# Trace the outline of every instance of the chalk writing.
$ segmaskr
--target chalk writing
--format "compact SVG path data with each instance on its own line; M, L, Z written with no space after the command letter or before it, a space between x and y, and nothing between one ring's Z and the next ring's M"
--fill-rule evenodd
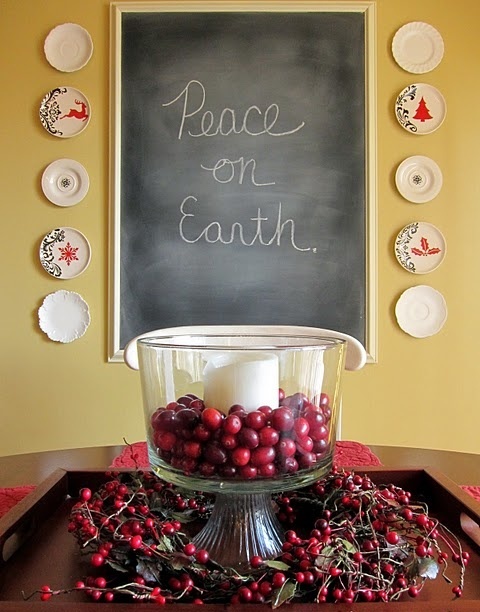
M258 183L255 176L256 166L256 162L253 158L246 162L242 156L237 160L233 161L225 158L218 160L213 167L208 167L201 164L202 169L212 172L212 175L215 181L225 184L231 182L235 176L235 164L240 166L238 183L243 184L245 173L249 165L251 164L250 175L250 180L253 185L258 186L263 186L274 185L276 182L268 182ZM220 172L225 169L227 169L223 172Z

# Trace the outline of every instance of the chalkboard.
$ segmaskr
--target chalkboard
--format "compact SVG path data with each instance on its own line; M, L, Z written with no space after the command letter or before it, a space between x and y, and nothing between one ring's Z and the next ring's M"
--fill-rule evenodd
M350 334L366 345L368 304L367 276L369 256L367 222L366 35L364 11L263 12L182 12L155 10L137 11L133 8L119 15L117 129L116 156L117 175L115 253L114 349L122 349L131 338L150 329L180 325L225 324L282 324L327 327Z

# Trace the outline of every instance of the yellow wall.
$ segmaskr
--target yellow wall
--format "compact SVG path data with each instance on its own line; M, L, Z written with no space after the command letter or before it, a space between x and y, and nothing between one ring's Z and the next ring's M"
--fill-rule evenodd
M138 374L119 364L107 364L108 246L108 147L109 4L108 0L0 0L1 122L0 176L2 211L2 283L1 300L0 455L51 449L121 443L123 437L132 442L143 438L143 421ZM378 314L379 361L360 372L346 374L343 437L374 444L387 444L480 452L480 411L475 403L480 393L479 341L480 337L480 114L478 109L480 97L480 3L476 0L377 0L378 132ZM401 331L395 322L394 305L400 294L411 285L430 284L446 296L450 317L440 335L416 341ZM445 233L449 253L441 267L426 277L409 274L398 265L393 254L393 239L403 226L416 219L432 222ZM58 225L77 227L89 238L94 256L86 273L71 281L58 281L44 273L38 261L39 242L46 233ZM399 27L410 21L428 21L440 31L445 42L445 56L439 67L419 79L397 67L390 52L391 38ZM46 295L59 289L78 291L89 304L93 321L84 338L70 344L53 343L38 329L37 310ZM407 85L418 81L433 84L445 95L448 109L446 121L436 133L423 136L410 135L397 124L393 110L395 95ZM57 86L75 86L86 94L93 108L89 128L73 139L51 137L38 122L38 107L44 93ZM90 32L95 46L93 58L83 70L68 74L58 72L45 61L42 42L52 27L65 22L78 22ZM85 201L72 208L61 208L47 202L40 188L42 169L59 157L75 158L87 168L92 183ZM402 199L394 185L395 168L405 157L422 154L434 158L443 170L444 186L438 198L419 206Z

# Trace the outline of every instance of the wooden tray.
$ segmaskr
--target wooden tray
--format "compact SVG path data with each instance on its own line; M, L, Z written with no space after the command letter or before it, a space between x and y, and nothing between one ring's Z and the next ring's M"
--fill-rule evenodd
M140 612L157 609L152 603L101 603L89 602L83 593L56 596L48 602L41 602L37 596L28 601L23 601L22 592L30 593L47 583L53 588L68 588L90 571L87 560L82 558L76 540L67 530L67 519L71 506L81 486L95 488L106 479L103 471L75 471L57 470L0 520L0 612L11 612L61 610L84 612L108 610L119 612ZM478 612L480 608L480 548L463 533L459 522L460 512L465 513L480 525L480 504L444 475L435 469L371 468L365 470L353 468L359 473L367 473L376 484L394 484L411 492L415 500L425 501L429 507L429 512L453 531L471 556L467 571L463 597L457 600L452 597L451 588L440 575L436 580L428 581L418 598L389 603L324 604L319 604L319 610L342 612L361 611L366 612L399 611ZM201 612L216 612L233 609L254 612L265 612L272 609L268 604L219 605L205 603ZM317 604L285 604L279 609L287 612L310 612ZM447 573L454 582L458 575L458 566L450 562ZM192 604L173 604L176 612L192 612Z

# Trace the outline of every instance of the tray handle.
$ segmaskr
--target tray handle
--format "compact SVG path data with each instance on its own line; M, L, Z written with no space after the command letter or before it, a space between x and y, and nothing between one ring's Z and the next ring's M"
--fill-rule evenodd
M469 516L465 513L463 511L460 515L460 523L461 527L465 534L471 538L479 547L480 545L480 525L476 522Z

